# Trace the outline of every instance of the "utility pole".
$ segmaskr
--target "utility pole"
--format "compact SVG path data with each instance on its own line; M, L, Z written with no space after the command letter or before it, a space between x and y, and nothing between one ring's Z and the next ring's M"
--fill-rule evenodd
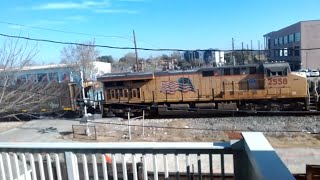
M258 40L258 59L260 62L260 40Z
M233 57L234 45L234 38L232 38L232 46L231 59L233 62L234 67L235 65L235 58Z
M135 71L138 72L139 71L138 64L138 55L136 41L135 31L133 29L133 36L134 40L135 52L136 63L134 64L136 64Z
M251 59L253 60L254 59L253 54L252 39L251 42L251 49L250 47L251 53Z
M243 41L242 44L242 64L244 64L244 52Z

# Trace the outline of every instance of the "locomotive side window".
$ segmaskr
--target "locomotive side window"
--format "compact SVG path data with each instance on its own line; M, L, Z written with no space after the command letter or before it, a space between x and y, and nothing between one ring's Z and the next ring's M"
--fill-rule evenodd
M202 75L203 77L207 77L214 76L214 71L213 70L211 71L202 71Z
M249 74L256 74L256 67L250 67L249 70Z
M137 97L137 93L136 89L133 89L132 92L132 97L135 98Z
M227 69L224 69L224 75L231 75L231 71L228 67Z
M241 74L243 75L247 74L247 68L241 68Z
M233 68L233 75L240 75L240 68Z
M119 90L116 89L115 92L115 98L118 99L119 99Z
M278 71L273 71L267 70L267 75L268 77L281 76L285 76L288 74L286 72Z
M140 98L140 88L137 88L137 98Z
M111 97L111 93L110 89L107 89L107 99L110 99Z
M111 98L115 98L115 91L113 90L111 90Z

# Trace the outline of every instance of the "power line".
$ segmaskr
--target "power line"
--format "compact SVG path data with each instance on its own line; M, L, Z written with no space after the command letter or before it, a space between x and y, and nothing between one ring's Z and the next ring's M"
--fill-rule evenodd
M14 38L27 40L41 42L53 43L58 44L71 45L75 45L91 47L96 47L113 49L128 50L135 50L135 49L134 47L124 47L105 45L93 45L80 43L66 42L58 41L54 40L42 39L33 38L21 36L9 35L1 33L0 32L0 36L11 38ZM177 51L181 52L188 51L207 51L211 49L196 49L192 50L188 49L180 49L160 48L157 49L153 48L141 48L137 47L136 50L153 51ZM221 49L217 50L212 49L211 51L223 51L227 52L238 51L242 51L241 49L235 50L225 50ZM294 49L297 50L320 50L320 47L316 48L312 48L298 49ZM262 51L279 50L283 50L279 48L280 49L259 50ZM255 50L246 50L249 51L257 51Z
M82 35L89 36L99 37L110 38L117 38L122 39L129 40L133 42L134 41L131 37L119 36L112 36L97 34L84 33L80 32L69 31L54 29L40 27L34 26L25 25L21 24L13 23L4 21L0 21L1 24L4 24L17 26L30 28L35 29L50 31L55 32L70 34ZM138 40L150 46L157 48L156 46L143 40Z

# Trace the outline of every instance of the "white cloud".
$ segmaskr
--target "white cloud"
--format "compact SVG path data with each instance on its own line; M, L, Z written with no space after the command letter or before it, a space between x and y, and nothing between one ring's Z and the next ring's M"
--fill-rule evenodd
M74 2L59 2L49 3L33 6L32 9L37 10L56 10L75 9L84 9L95 8L108 7L110 6L110 2L107 0L103 0L105 1L92 1Z
M104 13L106 14L111 13L115 13L130 14L138 14L139 12L135 10L121 9L99 9L94 11L97 13Z

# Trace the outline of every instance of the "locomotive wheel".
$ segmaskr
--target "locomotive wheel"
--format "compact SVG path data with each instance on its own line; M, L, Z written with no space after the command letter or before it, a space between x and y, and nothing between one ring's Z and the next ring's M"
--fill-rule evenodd
M281 109L280 105L278 104L272 103L271 105L270 103L269 110L272 111L280 111Z

